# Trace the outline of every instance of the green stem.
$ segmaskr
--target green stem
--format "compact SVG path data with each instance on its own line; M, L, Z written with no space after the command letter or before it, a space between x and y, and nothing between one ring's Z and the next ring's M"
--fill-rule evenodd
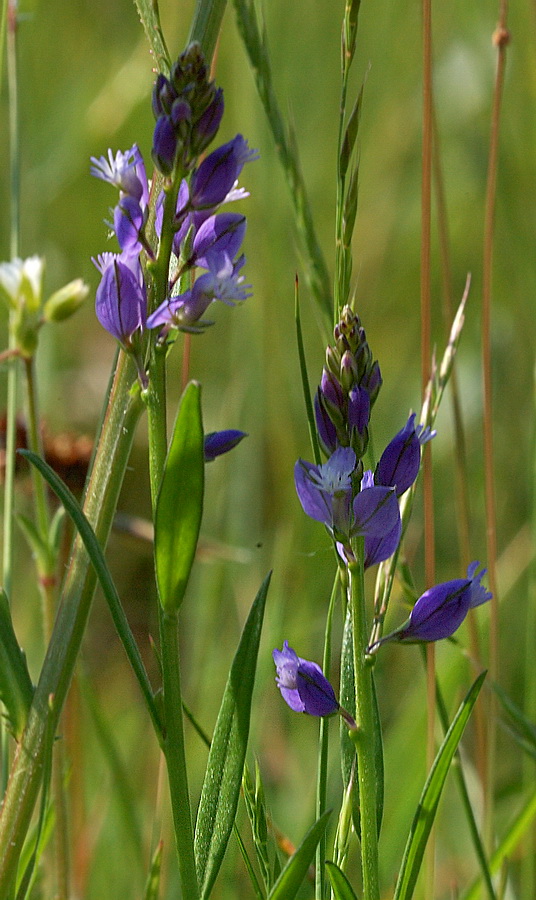
M160 618L160 628L163 686L163 695L166 733L164 743L164 751L167 765L176 844L178 856L182 895L190 900L196 900L199 896L194 852L192 824L184 743L179 651L178 615L161 612Z
M352 618L357 730L348 732L356 748L357 759L361 830L361 848L363 891L364 900L379 900L378 855L376 798L376 779L374 745L374 704L371 667L367 664L365 651L367 646L367 628L364 585L363 551L355 555L358 561L349 565L349 598ZM362 551L363 538L360 542Z
M324 717L320 719L317 782L316 816L317 820L322 816L326 809L327 789L329 723L329 718ZM327 678L331 665L331 645L333 614L339 582L338 570L334 580L327 613L323 659L323 670ZM325 895L326 887L325 864L327 842L324 830L318 845L316 855L315 887L317 900L321 900Z
M35 377L35 357L24 359L27 386L27 439L29 449L44 459L43 447L39 426L38 404ZM46 491L46 484L36 469L32 467L32 478L35 508L36 522L41 537L44 541L48 541L49 521L49 512Z
M18 860L29 825L42 778L46 729L56 728L71 679L87 621L96 582L96 575L80 538L76 538L53 631L29 715L27 726L16 751L0 817L0 896L7 896L16 872ZM135 365L132 360L120 353L113 380L85 499L84 510L102 546L106 544L130 451L135 426L143 407L131 390L136 377ZM49 703L52 694L55 703Z
M196 900L199 895L195 862L187 771L185 753L179 655L178 614L165 614L159 603L160 646L162 665L165 731L163 746L168 772L170 795L175 831L175 836L183 896ZM148 414L150 478L153 507L155 511L167 452L165 375L166 349L155 345L152 357L149 382L146 399Z

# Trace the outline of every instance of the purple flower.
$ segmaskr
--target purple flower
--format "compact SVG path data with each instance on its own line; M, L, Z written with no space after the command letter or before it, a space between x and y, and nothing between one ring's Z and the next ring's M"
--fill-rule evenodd
M247 434L239 430L235 430L231 429L207 434L204 439L204 454L205 462L211 462L217 457L229 451L239 444Z
M117 255L105 252L93 261L102 276L96 295L96 313L101 325L113 335L125 349L131 349L134 332L144 329L146 321L146 293L142 270L137 256Z
M155 127L153 137L152 157L155 165L162 174L166 175L170 175L173 170L178 147L178 140L171 120L169 116L163 115L158 118Z
M292 710L316 716L329 716L339 711L339 706L333 688L317 664L299 657L285 640L282 650L274 649L273 656L277 671L276 682L285 701Z
M378 538L392 533L399 521L400 517L395 491L388 487L371 485L370 480L362 482L361 489L356 494L352 478L356 465L356 455L354 450L348 447L339 447L324 465L314 465L299 459L295 466L295 485L299 499L306 514L316 520L324 523L335 538L339 540L361 535L372 538Z
M144 162L138 147L135 143L130 149L124 152L117 151L114 159L111 149L108 150L108 157L91 157L91 174L117 187L123 195L127 195L137 200L144 208L148 204L148 185Z
M222 213L211 216L202 223L198 229L193 241L192 264L205 268L210 269L208 261L210 255L216 253L225 253L233 260L239 250L244 237L246 226L245 216L234 213Z
M458 629L470 609L478 606L490 600L492 596L480 582L486 572L485 568L477 575L479 561L474 561L468 566L466 579L457 579L436 585L428 590L417 600L408 619L400 628L378 641L369 648L369 652L373 652L382 644L389 641L396 641L408 643L435 641L449 637Z
M419 471L421 455L421 446L433 438L436 432L422 425L414 426L415 413L412 413L403 429L399 431L385 449L378 463L374 478L376 484L395 487L397 496L401 496L414 482L417 477Z
M143 159L136 144L127 152L118 151L114 159L111 149L108 153L108 159L91 157L93 164L91 171L93 175L117 187L120 192L120 199L114 210L114 228L121 250L130 254L140 251L142 246L140 236L146 223L148 214L148 183Z
M239 272L245 261L243 255L234 264L226 253L211 253L207 260L209 271L196 279L192 288L182 294L165 301L147 320L147 328L153 328L163 325L169 325L185 331L200 332L212 322L204 322L200 319L214 300L219 300L228 305L232 305L247 298L249 285L243 285L244 278Z
M193 174L191 183L190 200L192 207L196 209L214 208L223 203L236 182L244 164L258 158L258 151L250 149L245 139L239 134L231 141L218 148L207 157Z

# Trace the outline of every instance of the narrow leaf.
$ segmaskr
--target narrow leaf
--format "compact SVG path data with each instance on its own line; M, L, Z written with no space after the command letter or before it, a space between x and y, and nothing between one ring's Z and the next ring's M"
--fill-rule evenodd
M160 601L164 610L168 612L176 612L183 600L195 556L202 516L204 485L203 427L201 414L200 385L190 381L182 395L165 464L155 512L155 565Z
M306 358L302 332L299 300L298 285L296 280L295 301L295 312L296 334L303 394L307 417L312 448L314 459L316 464L320 464L321 457L317 434L314 411L310 393Z
M33 697L33 687L28 670L24 654L19 645L13 627L8 599L4 591L0 588L0 699L4 706L4 714L7 718L11 732L18 739L21 735L26 723L28 713Z
M327 825L331 810L327 810L309 830L301 844L285 865L269 895L268 900L293 900L299 890L314 857L316 848Z
M194 843L198 876L202 900L208 897L220 867L234 822L242 778L249 731L251 702L266 598L270 579L270 574L260 587L247 620L232 664L215 728L208 759L198 812Z
M536 815L536 790L534 790L528 798L524 805L511 824L491 858L489 862L489 868L492 874L499 872L506 861L511 858L517 846L531 825ZM480 877L462 897L461 900L478 900L482 891L482 877Z
M17 451L31 462L40 472L58 497L72 520L83 542L94 568L104 595L106 599L117 631L145 699L158 737L162 736L162 727L159 713L153 695L151 686L137 645L132 633L98 540L88 520L75 497L64 483L44 460L29 450Z
M144 893L144 900L158 900L159 894L163 845L161 840L156 847L152 858Z
M325 865L330 879L335 900L357 900L357 897L343 871L332 861L326 861Z
M394 900L411 900L421 865L426 845L437 810L440 797L451 763L487 673L483 672L475 681L455 716L435 759L423 790L410 831L394 895Z

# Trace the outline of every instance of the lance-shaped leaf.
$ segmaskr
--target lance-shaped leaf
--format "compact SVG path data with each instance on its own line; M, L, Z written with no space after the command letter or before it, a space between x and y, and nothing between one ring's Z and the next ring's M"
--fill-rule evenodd
M245 625L237 651L232 664L215 728L208 759L197 817L194 844L198 879L202 900L208 897L220 867L234 822L242 778L249 731L251 702L265 603L270 578L269 574L260 587Z
M156 574L160 601L165 611L171 612L177 611L184 597L194 559L202 517L204 486L204 438L201 412L200 385L190 381L182 395L166 460L156 506L155 521L155 552Z
M335 900L357 900L356 895L351 886L345 874L336 864L331 861L326 861L325 865L330 879Z
M421 865L426 845L436 813L442 790L453 758L487 673L483 672L475 681L460 707L444 739L432 766L419 802L408 838L393 900L411 900Z
M28 670L24 654L19 645L14 631L7 597L4 591L0 589L0 699L4 705L9 726L15 738L19 738L25 726L28 712L33 696L33 687Z
M297 893L306 875L321 837L325 830L331 811L327 810L308 831L299 847L286 863L269 895L268 900L293 900Z

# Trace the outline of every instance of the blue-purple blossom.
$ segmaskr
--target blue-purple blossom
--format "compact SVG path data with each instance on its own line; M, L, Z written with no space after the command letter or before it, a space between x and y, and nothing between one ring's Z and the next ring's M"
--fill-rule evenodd
M184 331L199 332L212 323L201 319L203 315L214 300L219 300L227 305L233 305L248 298L250 285L243 284L245 278L238 273L245 262L243 255L234 264L226 253L211 253L207 260L209 271L198 277L191 289L164 302L147 319L147 328L153 328L164 325L178 328Z
M118 151L114 157L111 150L108 151L108 157L92 158L91 174L117 187L120 193L119 202L114 209L113 218L113 227L122 251L131 255L141 250L142 246L141 236L148 217L148 202L149 190L144 161L136 144L126 152Z
M381 485L395 487L397 496L401 496L414 483L419 471L421 456L421 446L433 438L436 432L422 425L415 426L415 413L412 413L403 429L399 431L385 449L377 465L374 478L375 483Z
M239 430L234 429L224 430L224 431L208 433L204 439L204 454L205 462L211 462L217 457L228 452L240 443L247 434Z
M113 335L125 349L130 349L134 333L145 328L147 302L145 286L141 267L138 256L120 255L105 252L93 261L102 276L96 295L96 314L102 326Z
M315 663L298 657L294 651L285 640L282 650L274 649L273 657L277 672L276 682L285 701L292 710L315 716L329 716L339 711L339 705L332 686L325 677L320 667Z
M205 220L198 229L193 241L191 264L209 269L210 265L208 261L211 255L225 253L232 259L236 257L244 237L246 226L245 216L235 213L222 213L211 216Z
M408 643L437 641L451 636L463 622L469 610L491 600L492 594L480 583L486 572L486 568L477 574L479 562L475 561L468 566L466 578L453 580L436 585L424 592L415 604L407 621L395 631L379 640L369 648L370 652L375 651L383 642L394 641Z
M224 202L235 185L239 175L245 163L258 159L258 151L249 148L248 144L242 135L238 134L233 140L221 146L206 157L192 176L190 190L190 204L193 209L215 208Z
M400 519L400 515L395 492L391 487L375 486L366 481L356 493L352 476L356 467L356 455L354 450L348 447L339 447L324 465L315 465L300 459L295 466L295 484L297 493L305 513L316 520L324 523L332 535L339 541L346 541L350 538L359 535L372 538L379 538L392 533Z
M135 143L128 151L117 151L115 157L109 148L107 157L91 157L91 174L117 187L123 195L131 196L144 206L148 204L148 185L144 162L138 147Z

